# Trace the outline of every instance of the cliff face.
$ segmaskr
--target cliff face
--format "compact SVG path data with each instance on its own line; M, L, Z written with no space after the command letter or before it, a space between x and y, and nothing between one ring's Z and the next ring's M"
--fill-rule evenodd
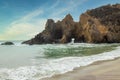
M84 34L84 36L86 40L86 42L101 43L107 43L120 42L120 36L119 38L120 32L120 4L115 4L117 5L110 5L104 6L91 10L87 11L86 13L82 14L80 18L80 22L82 26Z
M79 24L79 23L74 22L72 17L69 13L62 21L59 21L55 23L54 20L50 19L48 19L46 24L45 26L45 30L42 32L36 35L33 39L23 42L24 43L32 45L33 44L38 44L53 43L67 43L71 41L71 38L76 38L76 42L81 40L79 35L81 31L82 28Z
M94 9L88 11L84 13L80 16L80 21L78 22L74 22L72 17L69 13L62 21L59 21L55 23L54 20L50 19L48 19L46 24L45 26L45 30L37 35L32 39L24 42L22 43L31 44L37 44L54 43L67 43L71 41L71 38L75 38L75 42L82 42L99 43L111 43L116 42L114 43L120 42L120 36L119 38L120 32L120 4L115 4L117 5L108 5L104 6Z

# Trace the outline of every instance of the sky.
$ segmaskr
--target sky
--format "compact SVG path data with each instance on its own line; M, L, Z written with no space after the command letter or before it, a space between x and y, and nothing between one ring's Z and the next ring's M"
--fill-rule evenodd
M103 5L112 4L120 3L120 0L0 0L0 40L27 40L33 37L37 34L44 30L47 19L54 19L55 21L60 20L62 20L67 14L71 14L74 20L75 21L79 21L80 14L81 14L90 9L93 9L99 7Z

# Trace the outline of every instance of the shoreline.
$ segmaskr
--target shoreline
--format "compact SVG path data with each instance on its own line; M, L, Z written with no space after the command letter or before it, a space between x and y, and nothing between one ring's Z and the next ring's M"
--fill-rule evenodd
M41 79L39 80L120 80L120 63L119 65L120 61L120 58L114 58L116 59L108 60L98 61L91 64L87 66L83 66L76 68L73 70L63 74L52 75L54 76L50 77L49 77Z

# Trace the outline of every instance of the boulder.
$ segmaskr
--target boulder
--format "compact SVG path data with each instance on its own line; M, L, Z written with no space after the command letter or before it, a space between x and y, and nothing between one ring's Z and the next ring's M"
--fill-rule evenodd
M1 43L1 45L14 45L14 43L12 42L3 42L5 43Z

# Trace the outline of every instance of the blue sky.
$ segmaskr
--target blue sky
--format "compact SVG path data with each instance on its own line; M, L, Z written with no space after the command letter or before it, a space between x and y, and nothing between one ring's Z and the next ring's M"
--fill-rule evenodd
M98 7L103 5L110 4L120 3L120 0L0 0L0 40L26 40L31 38L35 36L34 35L40 32L44 29L47 19L51 18L55 20L55 21L60 20L64 18L66 14L70 13L73 17L75 21L78 21L79 19L80 14L85 12L86 10Z

